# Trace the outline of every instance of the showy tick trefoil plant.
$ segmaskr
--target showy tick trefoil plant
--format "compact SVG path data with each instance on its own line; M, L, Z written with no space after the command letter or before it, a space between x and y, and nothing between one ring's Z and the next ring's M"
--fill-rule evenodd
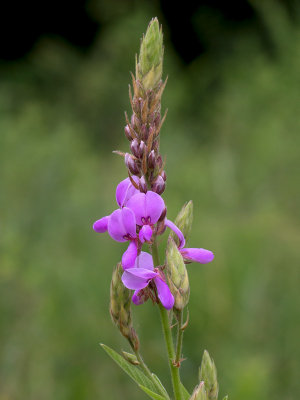
M199 382L191 395L180 380L180 368L182 361L182 349L183 333L189 323L183 321L190 294L189 280L186 265L192 262L203 264L211 262L215 255L209 250L201 248L188 248L185 243L190 233L193 215L193 205L190 200L183 207L174 222L168 219L166 205L162 195L166 186L166 176L165 167L159 148L160 131L166 115L161 116L161 99L166 83L162 78L163 56L163 34L156 17L150 23L146 32L141 41L140 53L136 61L136 73L132 77L132 86L129 91L132 113L130 118L126 115L125 137L129 140L129 151L125 153L118 151L114 152L123 157L127 171L124 178L116 187L116 209L111 211L110 215L103 216L94 223L93 228L97 233L107 233L115 241L128 243L127 248L113 273L111 284L110 303L110 312L113 320L123 336L127 339L134 353L122 352L122 356L107 346L101 345L106 351L149 397L156 400L173 399L178 400L218 400L218 385L215 365L206 350L204 353L199 374ZM172 398L156 375L152 373L141 356L139 339L132 322L132 308L143 304L150 299L159 309L167 352L173 390ZM164 262L159 260L157 239L169 229L169 233ZM172 328L177 331L173 335Z

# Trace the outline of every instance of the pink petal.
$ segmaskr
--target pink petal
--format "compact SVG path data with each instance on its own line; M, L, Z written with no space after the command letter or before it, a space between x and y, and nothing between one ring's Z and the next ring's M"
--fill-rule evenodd
M205 249L199 248L184 248L180 250L180 251L182 255L185 259L203 264L204 264L211 262L214 258L214 254L210 251Z
M128 207L132 209L135 214L138 225L155 224L158 220L161 215L163 210L165 209L165 205L163 199L158 194L151 191L146 192L148 193L139 193L130 198L127 204Z
M125 179L119 183L116 189L116 200L119 206L121 207L126 206L126 205L128 201L131 197L139 192L132 184L130 180L130 178ZM136 176L132 176L133 180L138 184L139 184L139 178Z
M125 287L132 290L140 290L146 287L151 279L156 277L158 275L155 272L140 268L128 268L130 269L125 270L122 276L122 281Z
M139 238L142 243L143 243L150 240L152 236L152 228L148 225L144 225L141 229L139 233Z
M179 248L181 249L185 244L185 239L183 234L177 226L171 221L167 219L165 219L165 225L169 227L178 237L180 242Z
M108 232L111 237L115 240L120 242L124 242L128 240L130 235L131 238L136 238L136 222L134 214L130 209L124 207L123 209L119 209L114 211L111 215L108 221Z
M124 270L126 269L134 266L137 256L137 244L135 240L131 241L127 249L123 254L122 259L122 266Z
M135 261L135 263L134 267L137 268L141 268L151 270L153 271L154 270L153 259L151 254L142 251Z
M152 191L148 191L146 194L146 204L148 217L149 215L151 219L151 224L155 224L157 222L165 208L165 204L164 201L161 196L156 193Z
M172 309L174 304L174 298L167 284L159 277L158 277L154 279L154 283L155 282L157 288L158 296L163 306L167 309Z
M108 229L108 224L109 216L106 216L96 221L93 225L93 229L98 233L103 233L107 231Z
M136 305L140 305L144 303L144 300L142 296L141 297L138 295L139 293L138 289L137 291L135 291L132 297L132 302Z

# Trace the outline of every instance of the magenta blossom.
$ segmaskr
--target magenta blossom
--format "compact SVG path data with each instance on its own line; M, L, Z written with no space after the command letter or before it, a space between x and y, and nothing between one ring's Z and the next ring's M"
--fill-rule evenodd
M144 302L144 290L149 284L153 282L156 287L158 297L162 304L167 310L173 308L174 302L174 298L167 284L165 283L163 274L158 268L154 268L152 256L148 253L144 252L140 252L142 253L137 257L133 268L126 269L122 276L122 281L125 287L135 291L132 297L133 304L139 305Z
M120 208L125 207L128 201L131 197L139 192L132 184L130 180L130 178L125 179L119 183L116 189L116 201ZM97 233L103 233L107 231L108 229L108 224L109 216L105 216L94 223L93 228ZM137 185L139 184L139 178L135 176L132 176L132 178Z
M164 202L161 196L156 193L151 191L147 191L147 193L138 193L131 197L126 205L134 212L136 219L137 225L141 226L139 233L139 238L142 243L151 239L153 231L153 226L156 224L165 208Z
M126 206L129 199L136 194L139 193L139 190L135 188L135 187L131 182L130 178L125 179L119 183L116 189L116 200L120 208ZM136 176L132 176L133 181L139 186L139 178Z
M137 245L136 222L134 213L129 209L125 207L129 199L134 195L139 192L132 184L129 178L126 178L117 185L116 192L116 200L120 208L114 211L110 216L106 216L98 220L94 223L93 228L97 233L103 233L107 231L112 238L119 242L131 241L128 248L123 255L122 260L123 269L133 266L137 255ZM140 178L133 176L133 180L138 184Z
M210 262L214 259L214 255L211 251L201 248L179 248L180 251L183 257L186 262L197 262L203 264L209 263Z
M122 209L118 209L113 212L110 216L108 220L108 232L111 237L115 240L119 242L123 242L130 241L128 248L123 254L122 259L122 265L124 269L126 269L133 266L137 257L138 247L136 229L136 221L135 216L131 209L124 207Z

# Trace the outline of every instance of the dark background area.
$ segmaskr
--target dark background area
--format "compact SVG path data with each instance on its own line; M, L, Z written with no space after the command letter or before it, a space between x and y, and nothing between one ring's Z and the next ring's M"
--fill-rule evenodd
M91 0L68 2L2 2L0 8L0 387L0 400L135 399L147 398L100 349L98 343L103 342L117 350L128 350L127 345L111 322L108 310L111 272L125 250L106 235L96 235L91 229L93 221L112 212L115 187L126 175L123 162L110 152L116 148L127 152L128 144L124 136L124 110L129 111L128 85L142 34L151 18L157 16L163 26L165 46L164 76L169 78L163 98L163 107L169 110L161 135L161 153L167 155L167 187L164 197L170 219L174 220L184 202L193 199L195 211L190 247L203 247L214 251L216 258L210 266L188 265L192 295L189 303L190 321L185 337L182 377L191 392L197 381L197 370L204 348L208 349L217 364L221 398L228 392L230 400L297 400L300 394L299 253L299 204L300 4L296 1L186 1L178 6L172 1ZM135 324L140 337L144 358L168 387L168 372L156 309L149 303L133 309Z

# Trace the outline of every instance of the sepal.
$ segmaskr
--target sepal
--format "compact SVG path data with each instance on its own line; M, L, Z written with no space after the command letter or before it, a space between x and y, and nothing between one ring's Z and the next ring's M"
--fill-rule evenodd
M174 223L180 230L183 234L186 240L188 239L190 234L193 220L193 203L191 199L189 202L185 203L176 218ZM172 232L170 235L178 246L180 245L178 237Z
M205 385L205 388L207 392L207 396L208 400L216 400L218 399L218 395L219 387L217 379L217 372L216 367L207 350L205 350L202 359L201 366L199 372L199 379L200 381L204 381Z
M175 310L181 310L188 304L190 291L189 282L188 276L184 261L181 254L172 238L169 238L167 246L166 255L166 270L167 282L172 294L173 294L175 300L174 305Z
M208 400L207 393L205 387L205 385L203 381L201 381L199 385L196 386L192 395L190 398L190 400Z

